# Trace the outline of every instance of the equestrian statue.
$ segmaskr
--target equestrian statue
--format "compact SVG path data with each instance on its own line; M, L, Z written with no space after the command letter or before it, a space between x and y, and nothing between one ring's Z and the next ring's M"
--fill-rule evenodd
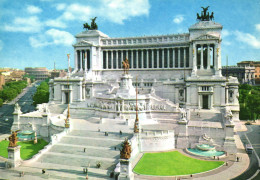
M126 59L122 61L123 68L124 70L124 74L128 74L129 68L129 63L127 57Z
M90 25L87 23L83 24L83 30L85 28L87 30L97 30L98 28L97 24L95 22L97 18L97 17L93 18L91 20L91 25Z
M200 7L204 10L200 12L202 13L201 14L200 16L198 12L197 15L197 20L202 21L210 21L214 20L214 12L211 13L211 16L209 12L207 12L209 7L211 6L207 6L206 8L204 7Z

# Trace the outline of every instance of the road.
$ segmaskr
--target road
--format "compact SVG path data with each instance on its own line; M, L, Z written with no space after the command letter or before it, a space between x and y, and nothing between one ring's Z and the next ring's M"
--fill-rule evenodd
M36 92L36 88L35 85L32 85L32 86L25 89L24 95L21 96L21 95L15 100L10 103L5 104L4 103L2 107L0 107L0 136L4 134L10 134L11 127L13 122L13 116L12 114L14 110L14 104L17 100L18 103L21 107L21 111L24 113L30 112L35 110L35 108L32 104L33 100L32 99L33 94Z
M251 143L255 151L251 154L249 154L250 160L250 164L248 169L242 174L234 179L235 180L241 180L248 179L259 180L260 178L260 173L257 174L257 176L254 176L256 173L260 168L260 163L258 158L260 157L260 126L258 125L247 125L248 131L246 132L240 132L238 133L241 139L244 144L249 144ZM249 178L253 176L255 177L253 178Z

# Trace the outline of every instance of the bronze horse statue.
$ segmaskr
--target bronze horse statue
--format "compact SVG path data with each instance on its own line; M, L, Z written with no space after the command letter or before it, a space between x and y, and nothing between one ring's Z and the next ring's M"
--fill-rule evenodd
M97 30L98 28L97 24L95 22L97 18L97 17L91 19L92 23L91 21L91 26L87 23L83 24L83 28L85 28L87 30Z
M124 70L124 74L128 74L129 68L130 67L129 64L127 57L126 59L122 61L123 68Z

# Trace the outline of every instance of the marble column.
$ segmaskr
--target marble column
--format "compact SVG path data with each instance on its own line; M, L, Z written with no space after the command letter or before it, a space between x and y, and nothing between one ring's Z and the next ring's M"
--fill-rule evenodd
M159 68L159 49L157 49L157 68Z
M83 54L81 49L80 52L80 71L83 71L83 66L82 62L83 58L82 59Z
M115 61L113 56L114 52L115 51L111 50L111 69L114 69L114 61Z
M146 68L149 68L149 49L147 49L146 52Z
M164 68L164 60L165 62L164 56L165 58L164 53L164 49L160 49L162 50L162 68Z
M75 49L74 54L74 68L75 70L73 71L77 71L78 69L78 65L77 60L78 62L77 57L77 51Z
M108 50L105 51L106 55L106 69L108 69Z
M121 50L121 61L119 62L121 65L122 68L122 61L124 60L123 57L123 53L124 55L123 50Z
M118 69L118 50L116 50L116 69Z
M144 66L143 67L144 61L144 57L143 59L144 55L142 54L144 54L143 50L144 51L142 48L141 53L141 66L142 70Z
M201 44L201 62L200 69L203 69L203 44Z
M210 46L208 43L207 48L207 69L210 69Z
M169 68L170 54L169 47L167 50L167 68Z
M197 67L197 60L198 62L197 57L197 47L195 43L193 43L192 48L192 66L191 64L192 68L192 75L196 75Z
M154 68L154 49L151 49L152 62L152 68Z
M186 68L186 47L184 47L184 57L183 55L184 59L183 57L184 64L183 62L184 65L184 68Z
M136 51L136 68L138 69L139 68L139 64L138 53L138 48Z
M214 70L218 69L217 68L217 64L218 52L218 48L217 44L214 44Z
M178 48L178 68L182 67L180 65L180 56L181 58L180 54L181 50L180 52L180 48Z
M87 69L87 60L90 61L86 58L88 57L87 54L87 50L85 50L85 57L84 66L85 70L84 70L86 73Z
M133 54L133 50L131 50L131 68L133 69L134 68L133 63L134 59Z
M173 48L172 53L172 58L173 68L175 68L175 48Z

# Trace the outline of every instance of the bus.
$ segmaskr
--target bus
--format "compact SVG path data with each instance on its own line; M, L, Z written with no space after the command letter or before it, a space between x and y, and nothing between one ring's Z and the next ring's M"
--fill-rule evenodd
M253 148L251 144L246 144L246 151L248 154L252 154L253 150Z

